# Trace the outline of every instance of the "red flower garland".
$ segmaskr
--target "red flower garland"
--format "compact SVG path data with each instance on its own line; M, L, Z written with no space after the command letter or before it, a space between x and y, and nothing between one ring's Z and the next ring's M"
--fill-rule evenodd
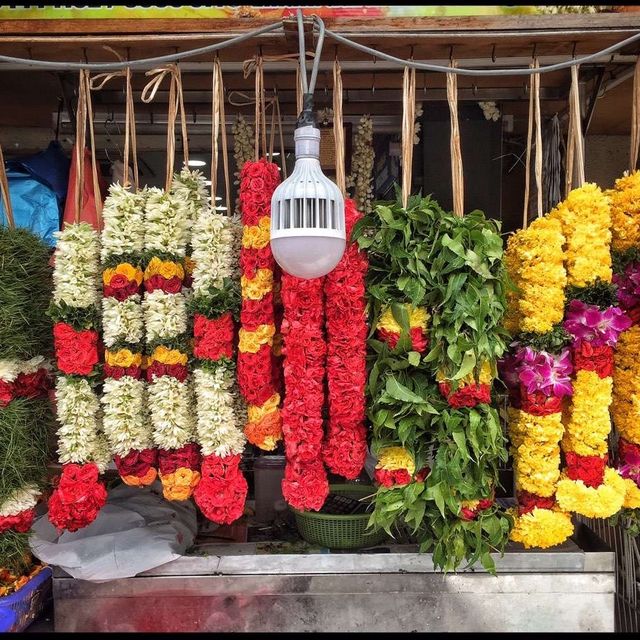
M93 463L89 463L81 465L71 463L62 466L62 475L57 479L57 486L48 503L49 512L48 517L52 524L59 529L64 529L73 532L88 525L96 518L98 513L106 502L107 494L105 487L99 481L99 471L97 465Z
M535 508L546 509L551 509L556 505L554 497L542 497L526 491L521 491L517 493L518 510L518 514L523 515L530 512Z
M582 370L595 371L601 379L602 378L613 376L614 366L614 348L608 345L592 346L590 342L582 341L577 348L574 349L573 354L574 366L576 370Z
M143 450L132 450L125 456L114 455L114 462L123 481L130 486L147 486L153 482L157 476L158 457L158 453L157 449L148 448Z
M442 381L439 385L440 392L446 398L449 405L454 408L470 407L474 407L478 404L489 404L491 401L491 386L486 384L473 383L458 387L456 391L452 392L452 388L450 384Z
M211 320L202 315L198 314L194 315L194 336L195 340L193 353L195 358L208 359L214 361L222 357L231 359L233 355L233 347L234 327L233 318L231 313L226 313L218 318Z
M35 510L33 509L26 509L15 515L4 516L0 516L0 534L10 530L20 533L26 533L31 529L35 516Z
M0 380L0 408L7 406L12 400L19 397L33 399L40 397L46 396L49 390L52 386L52 379L47 369L41 368L34 372L30 373L20 373L13 382L9 382Z
M582 480L586 486L595 488L603 484L605 468L608 462L608 456L599 457L597 456L581 456L573 452L566 452L565 457L567 466L566 471L567 476L572 480Z
M412 346L412 350L416 351L420 353L424 353L429 343L428 337L421 327L411 327L409 332ZM391 349L395 348L400 338L400 333L381 328L377 330L377 334L380 340L387 343Z
M350 243L338 265L325 279L327 342L328 340L327 367L329 413L328 433L323 448L324 461L331 472L354 480L363 469L367 454L366 429L365 425L366 343L368 331L366 319L365 280L368 263L365 253L359 250L357 243ZM354 225L362 216L351 199L346 199L345 204L346 235L349 239Z
M62 322L58 322L53 326L54 345L58 369L68 375L76 375L87 376L91 374L94 367L99 361L98 346L98 333L93 330L76 331L72 326Z
M282 415L286 460L285 476L282 485L284 499L293 507L301 510L321 508L329 492L328 481L321 455L323 432L322 412L324 403L324 371L326 352L326 345L323 338L323 278L305 280L283 273L282 280L282 297L284 316L282 324L284 363L284 380L286 392Z

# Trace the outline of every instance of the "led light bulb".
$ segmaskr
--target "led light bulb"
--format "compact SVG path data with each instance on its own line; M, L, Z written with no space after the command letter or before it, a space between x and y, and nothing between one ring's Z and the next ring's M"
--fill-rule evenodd
M303 126L296 129L294 135L296 155L296 162L292 174L277 187L272 197L271 210L271 248L275 259L285 272L301 278L308 279L324 276L334 269L343 255L346 243L344 199L336 184L324 175L319 164L320 130L313 126Z

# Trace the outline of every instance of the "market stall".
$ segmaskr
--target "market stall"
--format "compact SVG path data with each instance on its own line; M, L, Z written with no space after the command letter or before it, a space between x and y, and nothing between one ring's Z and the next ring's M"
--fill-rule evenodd
M56 631L423 630L614 630L616 555L586 524L588 518L617 527L633 546L639 505L634 340L640 291L636 282L640 79L638 22L631 13L546 16L531 8L522 15L472 15L418 20L373 12L336 17L330 11L249 9L178 23L150 17L28 22L34 17L4 21L0 55L6 91L26 106L2 116L0 144L12 153L2 185L8 238L25 226L44 257L46 238L35 212L17 200L12 170L29 171L56 192L26 160L51 133L37 119L53 117L56 141L72 158L53 242L52 287L41 280L50 270L30 260L43 292L32 300L5 271L7 301L45 323L19 351L9 349L24 332L5 319L7 342L0 350L5 431L27 439L31 428L12 414L18 404L39 403L38 432L45 441L28 464L0 437L2 461L15 471L0 493L2 544L11 576L26 570L29 553L52 566ZM630 126L623 159L594 142L623 111ZM618 603L618 626L634 628L635 597ZM55 101L39 111L31 92L45 95L55 81ZM34 399L54 387L55 404ZM617 570L619 594L630 574ZM149 602L165 612L151 617Z

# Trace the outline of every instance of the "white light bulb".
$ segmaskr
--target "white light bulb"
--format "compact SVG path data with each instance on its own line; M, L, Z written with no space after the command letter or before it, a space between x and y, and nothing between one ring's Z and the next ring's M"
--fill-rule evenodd
M319 161L320 131L311 125L297 128L294 135L296 154L296 162L292 174L276 188L272 197L271 210L271 248L275 259L285 272L301 278L308 279L324 276L335 268L344 253L346 242L344 200L339 188L322 173Z
M202 160L194 159L190 159L188 162L188 166L191 167L202 167L207 165L206 161Z

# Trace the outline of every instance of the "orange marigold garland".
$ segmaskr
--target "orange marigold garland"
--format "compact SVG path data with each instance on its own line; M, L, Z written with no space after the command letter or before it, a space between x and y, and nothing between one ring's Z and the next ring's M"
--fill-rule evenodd
M339 264L325 278L327 349L327 371L329 412L328 431L323 450L324 461L331 472L354 480L363 469L367 454L367 445L365 421L366 345L368 330L366 318L365 277L368 265L366 254L358 248L357 243L349 243ZM346 234L349 238L354 225L362 216L351 199L345 199Z
M246 162L240 173L240 204L244 228L240 256L242 305L241 310L237 368L238 386L248 406L248 421L244 429L248 441L264 450L273 451L282 437L282 426L279 406L280 400L274 369L273 339L275 334L273 289L275 262L270 249L270 211L272 194L279 181L278 166L263 159Z

